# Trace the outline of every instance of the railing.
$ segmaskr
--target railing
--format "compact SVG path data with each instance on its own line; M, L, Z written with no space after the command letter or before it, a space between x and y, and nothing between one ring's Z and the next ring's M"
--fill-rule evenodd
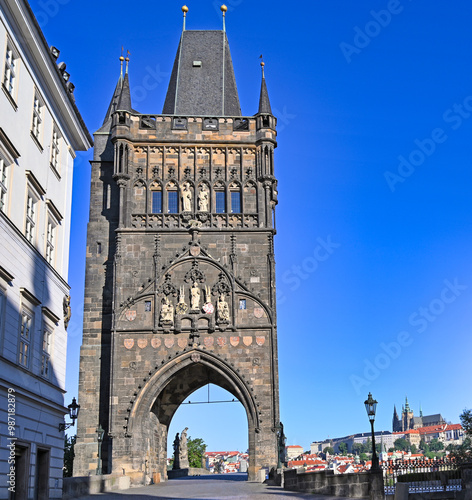
M396 483L406 483L409 487L409 493L421 493L444 492L461 491L462 488L461 475L458 464L454 459L443 458L435 460L400 460L384 462L380 465L383 471L385 495L390 495L395 494Z
M194 215L189 213L182 214L132 214L131 219L131 226L134 228L148 228L152 229L161 228L187 228L195 222L191 220L195 217L198 225L201 227L216 228L259 228L259 218L258 214L242 214L224 213L220 214L198 213Z

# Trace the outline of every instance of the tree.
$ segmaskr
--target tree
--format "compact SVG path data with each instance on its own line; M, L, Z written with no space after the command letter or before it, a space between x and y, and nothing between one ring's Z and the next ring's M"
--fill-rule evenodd
M408 441L403 438L400 438L396 440L395 439L394 446L396 450L404 451L408 451L409 447L409 445Z
M411 447L411 452L412 454L416 454L418 451L417 446L414 444L412 444Z
M76 442L76 435L69 438L65 434L64 443L64 460L63 473L63 477L72 477L73 471L73 462L75 455L74 450L74 446Z
M444 444L441 442L436 438L434 438L429 444L429 448L432 452L437 451L444 449Z
M207 446L201 438L197 438L193 439L190 436L188 439L188 452L189 466L196 468L202 468L203 461L205 452Z
M329 447L325 447L323 450L323 453L327 454L334 455L335 451L334 453L334 448L330 446Z
M451 453L456 458L469 461L471 457L472 453L472 410L466 408L460 416L461 424L463 429L465 433L465 438L462 445L458 446L456 450Z
M364 462L365 462L369 459L368 458L366 453L361 453L360 456L360 460Z
M390 453L395 451L395 448L394 447L390 447L388 450L389 454Z
M344 442L340 442L338 446L339 452L343 455L347 454L348 448L347 444Z
M357 455L361 455L359 454L363 452L364 447L362 443L354 443L352 446L352 452Z

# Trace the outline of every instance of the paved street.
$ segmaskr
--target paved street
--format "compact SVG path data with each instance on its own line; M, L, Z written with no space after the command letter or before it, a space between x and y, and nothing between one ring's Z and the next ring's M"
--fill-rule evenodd
M159 499L163 500L172 499L197 499L216 500L223 499L228 500L245 499L266 500L287 498L294 499L317 499L321 500L333 497L325 497L308 494L285 491L281 488L257 483L250 483L246 481L246 474L226 474L224 475L212 475L197 477L190 477L172 480L165 483L113 493L95 495L81 498L84 500L125 500L134 498L141 500ZM348 500L337 497L336 500Z

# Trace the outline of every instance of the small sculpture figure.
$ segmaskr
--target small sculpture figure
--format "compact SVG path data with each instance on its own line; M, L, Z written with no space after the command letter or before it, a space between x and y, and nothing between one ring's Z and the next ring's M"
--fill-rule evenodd
M200 289L198 286L196 282L194 282L192 287L191 290L191 308L194 312L195 311L199 310L200 306L199 307L200 302L200 298L201 294Z
M161 323L169 324L173 324L174 314L174 308L172 304L166 296L162 301L161 311L160 316Z
M209 210L209 193L206 184L203 184L199 193L198 202L198 208L200 212L208 212Z
M183 184L182 195L182 201L183 211L186 212L192 212L192 193L190 185L187 181Z
M278 468L282 468L284 466L286 457L285 455L286 449L286 437L284 433L284 428L282 422L279 423L278 440Z
M176 436L173 442L174 457L173 464L173 470L177 470L180 469L180 444L179 433L176 433Z
M212 314L214 311L214 307L212 303L211 302L211 291L209 286L205 286L205 302L202 308L204 312L208 314Z
M67 330L69 322L71 318L71 311L70 302L71 298L70 295L65 295L63 301L63 308L64 326L66 330Z
M226 302L224 294L220 294L217 305L218 321L220 323L228 323L230 318L229 313L229 307L227 302Z
M188 428L186 427L181 433L179 449L179 454L180 468L182 469L189 468L188 453L187 432Z

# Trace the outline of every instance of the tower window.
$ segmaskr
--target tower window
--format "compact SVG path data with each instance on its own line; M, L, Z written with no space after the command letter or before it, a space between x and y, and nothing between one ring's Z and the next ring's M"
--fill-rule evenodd
M151 312L152 308L151 303L151 301L145 301L145 312Z
M7 190L7 185L8 179L7 175L8 171L8 168L3 158L0 156L0 211L6 213Z
M168 194L168 213L178 213L178 195L177 191L169 191Z
M215 197L216 213L225 213L226 211L226 201L225 192L223 191L216 191L215 193Z
M231 212L234 213L241 213L241 195L240 191L231 191Z
M156 214L157 213L162 213L162 191L152 191L152 213Z
M246 310L247 306L246 305L246 299L240 299L239 302L239 309L242 310Z

